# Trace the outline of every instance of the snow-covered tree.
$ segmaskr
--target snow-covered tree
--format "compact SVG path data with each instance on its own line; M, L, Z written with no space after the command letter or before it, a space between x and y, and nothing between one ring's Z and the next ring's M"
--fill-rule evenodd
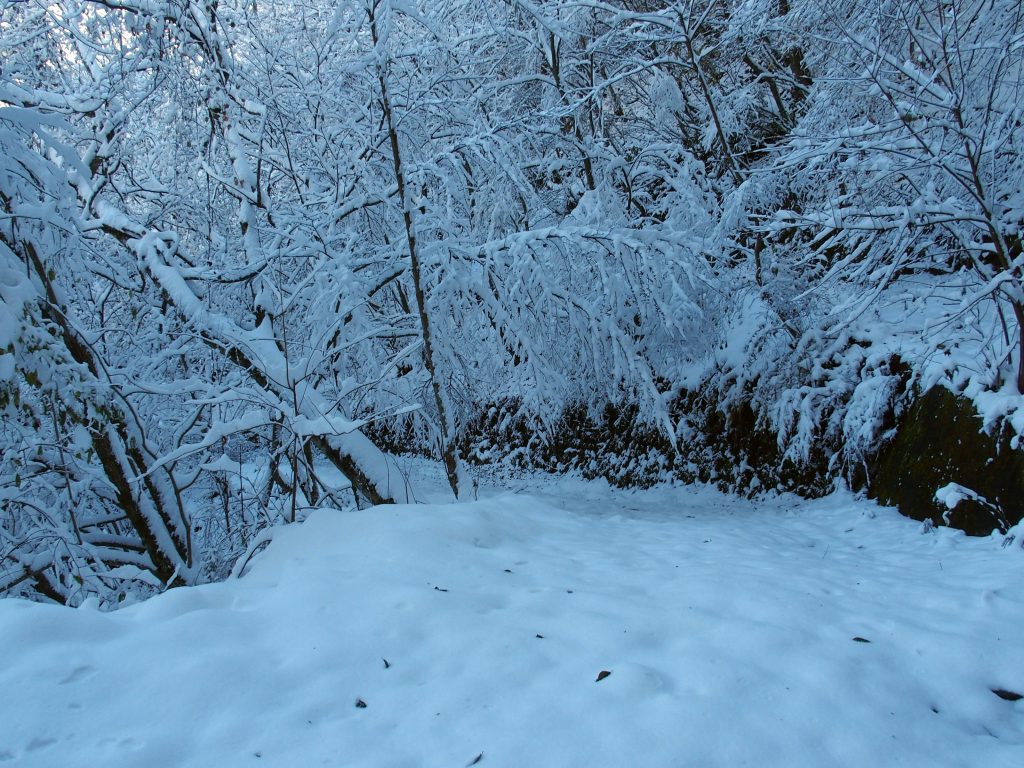
M791 414L804 414L790 427L809 435L810 415L851 397L876 409L892 397L878 390L892 386L891 356L901 358L925 387L938 382L969 392L990 423L1016 409L1014 397L1024 390L1024 303L1024 262L1019 245L1022 46L1021 3L895 0L887 3L819 5L814 64L819 71L808 109L777 165L784 182L773 181L788 197L770 225L773 257L779 269L776 295L803 304L801 327L793 327L796 354L819 372L806 369L805 378L820 381L820 386L790 391ZM836 411L838 434L849 441L852 422ZM865 373L870 368L882 372L882 380Z

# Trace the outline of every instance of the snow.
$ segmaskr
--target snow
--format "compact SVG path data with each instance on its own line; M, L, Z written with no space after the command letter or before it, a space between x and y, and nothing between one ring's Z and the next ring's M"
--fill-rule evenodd
M936 490L935 497L936 501L948 510L943 516L943 520L948 522L949 512L953 511L962 501L972 501L982 505L994 513L999 512L998 508L982 496L971 489L956 483L950 483Z
M954 509L961 501L974 498L976 495L968 489L956 483L950 483L936 491L935 497L938 502L950 510Z
M0 601L0 765L35 766L453 766L538 766L1024 766L1024 701L1002 700L991 689L1024 692L1024 595L1020 590L1024 551L996 536L974 540L945 527L920 534L920 525L845 493L810 502L783 495L750 502L696 487L662 487L640 492L615 491L600 483L532 480L517 491L482 490L479 502L382 507L356 512L317 511L305 523L277 529L270 545L229 582L173 590L117 612L63 608L12 599Z

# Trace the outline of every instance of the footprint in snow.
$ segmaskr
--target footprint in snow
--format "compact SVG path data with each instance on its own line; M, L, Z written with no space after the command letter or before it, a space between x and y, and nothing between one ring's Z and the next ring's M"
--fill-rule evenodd
M75 668L58 683L61 685L66 685L75 683L91 677L96 673L96 669L87 665L83 665Z
M25 748L25 752L32 752L45 749L57 743L57 739L49 737L36 737L31 740Z
M131 737L121 738L107 737L98 742L100 746L109 749L132 750L140 750L143 746L143 742Z

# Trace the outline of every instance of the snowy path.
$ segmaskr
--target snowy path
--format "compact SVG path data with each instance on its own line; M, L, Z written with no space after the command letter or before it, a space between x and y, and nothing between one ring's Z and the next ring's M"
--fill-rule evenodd
M1001 700L992 687L1024 692L1024 551L945 530L922 534L919 525L844 495L809 503L787 497L757 504L689 487L616 494L596 484L564 482L527 494L504 494L472 504L402 507L347 514L320 512L302 525L284 529L240 581L172 592L112 615L0 600L0 765L100 768L369 766L422 768L607 766L987 766L1024 766L1024 703Z

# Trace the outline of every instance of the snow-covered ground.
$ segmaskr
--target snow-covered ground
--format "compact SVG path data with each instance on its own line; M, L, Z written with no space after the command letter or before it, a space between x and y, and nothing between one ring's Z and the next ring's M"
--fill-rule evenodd
M480 502L315 513L305 524L284 528L237 580L177 590L112 614L0 600L0 765L88 768L381 766L390 768L694 766L966 766L1024 766L1024 701L1006 701L991 690L1024 691L1024 549L943 529L923 533L920 525L843 493L812 503L786 496L751 502L687 486L624 493L581 481L550 481L515 492L483 493Z

